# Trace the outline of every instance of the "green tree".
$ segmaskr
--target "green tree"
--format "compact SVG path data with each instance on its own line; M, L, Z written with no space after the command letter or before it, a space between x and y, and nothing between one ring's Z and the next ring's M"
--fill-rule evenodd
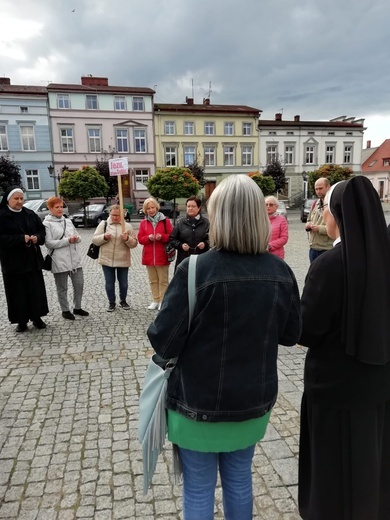
M18 186L23 188L22 181L20 174L20 166L16 162L12 161L8 155L2 155L0 158L0 195L2 195L6 189L10 186Z
M95 168L104 178L109 186L109 190L106 196L106 202L108 203L109 199L113 198L117 195L118 191L118 184L116 176L111 176L109 170L109 159L113 158L114 152L111 148L109 151L104 151L100 159L96 158L96 164Z
M311 194L316 192L314 187L315 183L319 178L323 177L328 179L331 185L343 180L350 178L354 173L352 169L348 167L344 167L340 165L334 164L325 164L318 169L312 172L308 172L309 186Z
M198 180L200 187L204 187L205 186L207 182L204 176L205 174L205 168L201 164L200 165L196 159L192 164L188 166L188 168L194 177Z
M85 228L87 223L86 206L86 200L90 198L99 197L106 197L109 190L109 187L103 176L94 168L89 166L83 166L82 169L73 172L63 171L61 180L58 187L59 194L63 197L72 200L82 200L84 211L84 220Z
M275 184L274 179L270 176L266 176L259 172L260 171L254 171L256 172L251 172L247 175L253 179L260 188L262 190L263 194L265 197L271 195L275 193Z
M169 201L173 201L175 207L177 198L187 198L198 193L200 188L198 180L192 175L191 171L187 168L174 167L172 168L165 168L157 170L155 174L147 181L146 186L150 194L154 197ZM176 220L176 214L174 214L174 223Z
M277 193L280 193L284 188L286 184L285 171L285 167L281 163L279 159L273 159L267 166L263 172L263 176L270 176L273 178L275 185L275 189Z

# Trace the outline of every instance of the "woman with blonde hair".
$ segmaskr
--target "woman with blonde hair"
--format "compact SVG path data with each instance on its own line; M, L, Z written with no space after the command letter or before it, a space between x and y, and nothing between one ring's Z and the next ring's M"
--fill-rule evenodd
M165 246L168 242L173 228L170 221L164 214L159 211L160 206L157 200L152 197L145 199L143 205L143 209L145 216L139 227L138 238L139 243L143 245L142 258L142 265L146 265L153 300L147 309L156 310L161 308L161 303L168 285L169 262L166 255Z
M183 507L185 520L214 519L214 497L218 468L221 477L225 518L245 520L252 519L253 502L251 468L255 445L264 435L277 395L277 360L278 344L295 345L300 333L299 293L293 273L283 261L267 252L270 228L262 192L253 180L244 175L231 175L220 183L211 195L208 206L211 250L198 257L196 271L196 301L191 325L188 329L189 309L187 289L189 259L184 259L179 265L166 293L161 311L148 330L149 339L157 354L165 359L178 357L177 365L169 378L166 405L168 409L168 439L176 446L183 471Z
M277 213L278 205L278 200L273 196L268 196L265 200L266 208L271 227L271 237L268 245L268 249L271 253L276 255L283 259L285 255L284 247L288 240L288 224L285 218Z

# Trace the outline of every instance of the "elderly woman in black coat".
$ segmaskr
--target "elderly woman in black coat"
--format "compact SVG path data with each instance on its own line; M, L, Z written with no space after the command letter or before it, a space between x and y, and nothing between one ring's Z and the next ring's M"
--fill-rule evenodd
M209 221L201 215L200 211L201 207L201 200L195 196L190 196L186 202L186 216L178 221L171 234L170 243L177 251L177 257L175 265L175 270L180 263L186 258L193 254L200 254L209 250Z
M23 207L24 199L23 190L17 186L11 186L5 190L0 206L0 259L8 310L8 317L11 323L17 323L16 332L23 332L27 330L27 323L31 320L36 328L43 329L46 325L41 318L49 312L47 302L45 286L42 273L43 259L40 246L45 243L45 229L39 217L32 211Z

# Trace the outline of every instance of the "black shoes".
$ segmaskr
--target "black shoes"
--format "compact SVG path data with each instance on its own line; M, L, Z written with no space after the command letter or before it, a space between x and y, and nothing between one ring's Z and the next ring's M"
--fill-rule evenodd
M15 328L15 332L21 333L26 331L28 327L27 328L27 323L18 323L17 327Z
M130 306L128 304L125 300L121 301L120 300L120 305L122 309L126 310L130 310Z
M45 329L46 327L46 325L41 318L39 318L33 321L34 328L35 326L38 329Z
M74 315L87 316L89 316L89 312L86 311L80 308L81 309L74 309L73 312Z
M110 303L108 308L107 311L108 312L112 312L114 311L116 306L115 303Z
M69 320L75 320L75 316L69 311L63 311L62 313L62 317Z

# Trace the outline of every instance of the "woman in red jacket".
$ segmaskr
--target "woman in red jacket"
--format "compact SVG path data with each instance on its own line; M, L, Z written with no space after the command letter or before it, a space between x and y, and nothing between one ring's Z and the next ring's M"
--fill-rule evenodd
M288 224L286 219L282 216L277 214L278 204L278 200L273 196L268 196L265 200L267 213L271 224L271 235L268 247L269 252L283 259L285 255L284 246L288 240Z
M158 202L153 198L147 198L143 204L143 210L145 214L145 219L141 222L138 234L138 242L143 245L142 260L142 265L146 265L152 294L153 301L147 309L154 310L159 309L164 295L168 285L168 277L169 263L166 255L165 246L168 242L173 228L169 219L159 211L160 207Z

